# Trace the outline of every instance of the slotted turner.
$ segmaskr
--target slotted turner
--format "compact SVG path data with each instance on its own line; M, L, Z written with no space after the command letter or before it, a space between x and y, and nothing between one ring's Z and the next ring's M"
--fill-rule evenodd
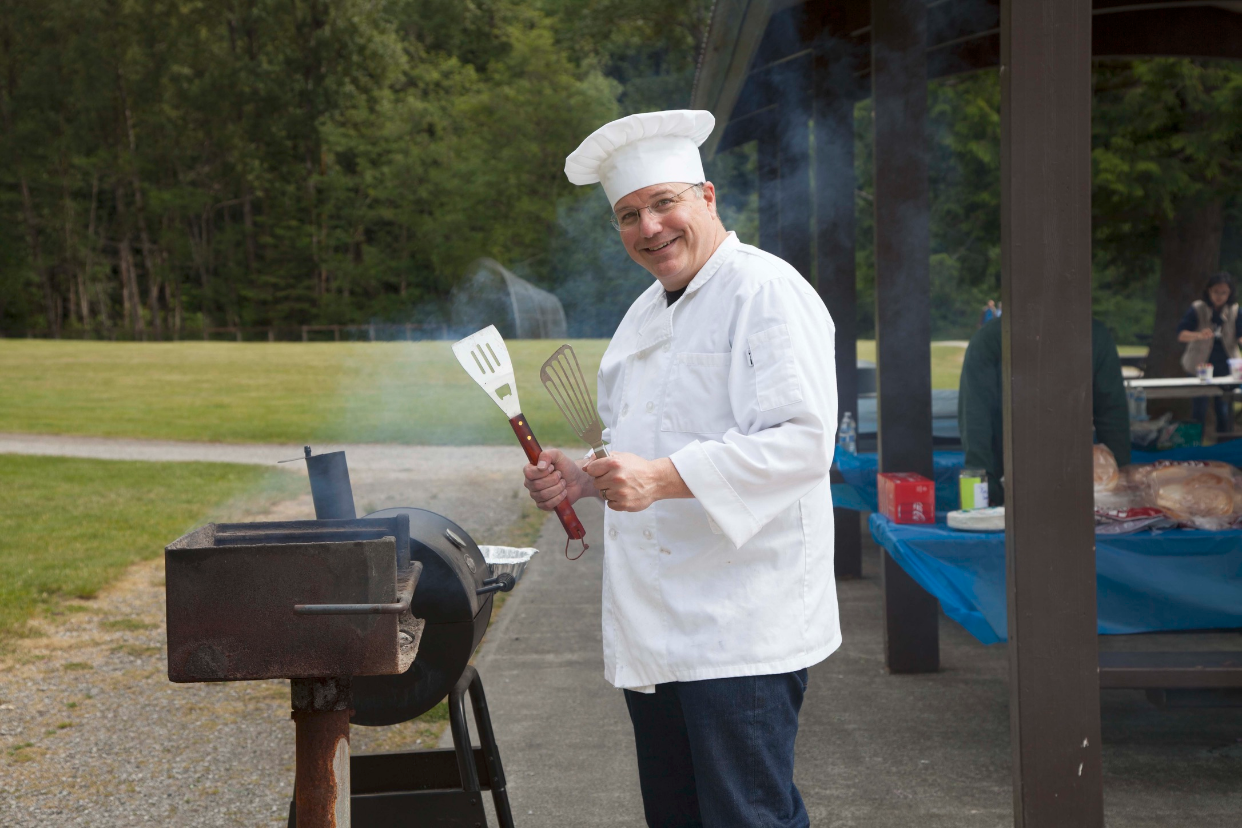
M457 342L452 347L455 357L471 378L484 390L506 415L530 463L536 464L542 449L520 407L512 363L503 339L493 324ZM583 552L588 548L584 540L585 530L568 501L563 501L554 509L569 538L583 541Z
M603 458L610 455L602 439L602 426L588 386L585 380L575 353L570 345L566 344L557 349L541 366L540 378L550 395L577 435L592 448L597 458Z

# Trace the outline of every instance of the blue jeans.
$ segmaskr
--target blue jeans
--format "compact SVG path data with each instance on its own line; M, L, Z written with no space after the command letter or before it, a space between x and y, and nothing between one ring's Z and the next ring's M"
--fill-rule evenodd
M1229 432L1233 431L1231 422L1229 401L1223 397L1214 397L1213 399L1217 433ZM1192 402L1192 417L1206 428L1208 397L1193 397Z
M634 729L642 795L647 825L654 828L807 828L810 819L793 780L794 750L799 714L808 679L806 668L793 673L658 684L654 695L624 691Z

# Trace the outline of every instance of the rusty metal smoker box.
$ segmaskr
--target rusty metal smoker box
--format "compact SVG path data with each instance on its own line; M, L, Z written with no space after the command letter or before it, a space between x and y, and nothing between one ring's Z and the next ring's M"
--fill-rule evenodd
M422 566L410 564L408 516L376 519L276 522L244 524L209 524L176 540L165 549L169 680L176 682L194 682L400 674L406 671L416 655L424 622L409 613L410 592ZM332 606L355 605L351 614L328 614Z

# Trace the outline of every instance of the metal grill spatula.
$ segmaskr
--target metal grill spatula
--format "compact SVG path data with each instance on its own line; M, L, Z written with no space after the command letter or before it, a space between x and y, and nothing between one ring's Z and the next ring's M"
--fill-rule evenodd
M536 464L542 449L520 408L513 367L503 339L493 324L457 342L452 347L455 357L464 369L504 412L530 463ZM585 539L585 530L568 501L563 501L554 509L570 539ZM588 547L583 540L583 551Z
M570 345L566 344L557 349L543 364L540 370L541 380L556 404L577 435L592 448L597 458L603 458L610 455L602 439L602 426L599 416L575 353Z

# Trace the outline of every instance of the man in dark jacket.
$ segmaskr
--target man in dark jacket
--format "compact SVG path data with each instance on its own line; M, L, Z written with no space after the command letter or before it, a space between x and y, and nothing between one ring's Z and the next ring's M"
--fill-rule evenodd
M996 319L982 326L971 339L965 354L959 388L958 417L966 468L984 468L988 476L990 505L1000 505L1005 501L1001 480L1004 473L1002 398L1002 320ZM1128 465L1131 456L1129 411L1119 356L1114 341L1105 324L1092 318L1093 419L1096 441L1104 444L1112 451L1119 466Z

